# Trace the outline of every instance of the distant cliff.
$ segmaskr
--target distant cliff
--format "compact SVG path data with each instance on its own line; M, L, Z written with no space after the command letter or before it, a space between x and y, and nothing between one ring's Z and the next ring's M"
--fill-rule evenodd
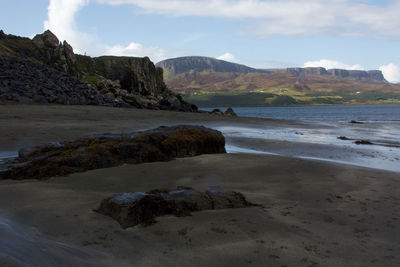
M163 69L155 67L149 58L119 57L102 57L94 58L74 54L73 49L65 40L62 44L55 35L49 31L37 35L32 39L5 34L0 30L0 100L10 102L76 104L87 104L172 110L187 111L196 111L197 107L186 102L178 95L169 90L163 80Z
M233 63L208 57L192 56L188 57L183 57L168 59L157 63L156 66L163 68L168 76L191 72L191 71L200 72L206 71L213 72L224 72L247 73L265 73L264 70L255 69L244 65Z
M332 69L327 69L320 67L309 67L305 68L286 68L286 72L298 77L310 75L328 75L336 77L343 78L353 79L372 82L386 83L387 82L384 77L380 70L371 70L367 71L357 70Z
M236 73L240 74L257 73L275 74L282 73L288 73L296 77L305 78L311 75L330 75L335 77L353 79L369 82L385 83L386 81L381 71L377 70L364 71L358 70L330 69L328 70L324 68L320 67L296 68L278 69L256 69L243 65L207 57L193 56L186 57L183 57L168 59L157 63L156 66L164 69L166 79L181 74L186 74L193 75L193 73L207 72L226 73Z
M185 57L181 58L171 59L157 63L157 66L164 67L166 83L170 89L183 94L185 100L200 106L216 107L221 106L268 106L291 105L366 104L400 104L400 86L389 83L385 80L381 71L377 70L364 71L358 70L326 69L321 67L309 68L296 68L266 69L260 70L224 61L202 57Z

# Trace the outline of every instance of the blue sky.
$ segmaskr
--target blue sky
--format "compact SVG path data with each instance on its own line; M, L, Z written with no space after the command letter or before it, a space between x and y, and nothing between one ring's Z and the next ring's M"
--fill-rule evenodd
M0 27L7 33L31 37L45 29L50 29L62 40L67 40L74 48L76 52L96 56L106 54L134 56L148 56L155 62L167 58L190 55L196 55L214 57L261 68L319 66L330 68L363 69L381 69L387 79L393 82L400 82L400 0L273 0L94 0L2 0L0 4L1 10Z

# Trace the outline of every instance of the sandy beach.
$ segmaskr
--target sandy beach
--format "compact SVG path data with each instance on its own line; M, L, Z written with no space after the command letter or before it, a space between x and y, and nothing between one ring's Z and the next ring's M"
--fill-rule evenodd
M400 266L400 172L290 157L308 149L312 152L303 156L324 154L331 150L333 155L348 154L349 159L360 152L358 147L349 147L344 150L332 144L311 144L307 146L305 142L283 141L275 142L233 135L227 137L227 145L256 150L266 146L265 151L278 152L279 156L253 153L232 153L181 158L167 162L159 162L100 169L42 181L32 180L17 181L7 180L0 181L0 235L4 236L0 242L0 265L11 266L27 265L42 266L300 266ZM87 106L59 106L3 105L0 109L0 151L4 157L14 155L19 148L54 141L62 141L96 133L126 133L165 125L188 124L203 125L214 128L229 127L276 129L290 128L311 131L323 129L335 130L334 126L292 121L218 116L214 115ZM242 192L250 201L263 206L239 209L200 211L188 217L163 216L154 225L133 227L124 230L116 221L93 211L103 199L117 193L129 191L146 191L157 188L173 188L177 186L188 186L202 191L211 185ZM374 152L372 147L366 154Z

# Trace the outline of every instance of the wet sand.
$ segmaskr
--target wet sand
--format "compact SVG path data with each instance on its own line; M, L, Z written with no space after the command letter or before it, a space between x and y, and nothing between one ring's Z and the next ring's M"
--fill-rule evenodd
M22 181L0 181L0 234L7 237L7 242L0 242L0 264L11 266L21 264L54 265L77 266L126 265L149 266L300 266L400 266L400 177L399 173L293 158L266 155L244 154L220 154L178 159L173 161L123 166L52 178L45 181L28 180ZM93 133L130 131L180 123L215 125L254 125L262 123L271 127L296 126L315 127L298 122L240 118L223 118L209 115L137 110L57 106L44 107L32 106L0 106L0 127L2 135L0 146L2 151L14 151L24 145L72 138ZM263 207L198 212L189 217L166 216L158 218L158 223L147 227L139 226L123 230L116 221L94 212L102 199L115 193L129 191L146 191L156 188L171 188L184 185L203 191L210 185L218 185L229 190L241 191L251 202L262 204Z

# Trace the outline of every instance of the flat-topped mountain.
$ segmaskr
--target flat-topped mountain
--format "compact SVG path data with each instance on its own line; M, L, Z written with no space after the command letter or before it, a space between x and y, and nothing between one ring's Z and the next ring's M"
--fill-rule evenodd
M326 69L322 67L309 67L305 68L286 68L286 72L291 74L297 77L303 77L309 75L328 75L341 78L355 79L358 80L370 82L386 83L387 82L384 77L380 70L371 70L367 71L359 70L332 69Z
M320 67L269 69L255 69L242 65L205 57L183 57L161 61L156 65L164 68L164 75L168 88L184 95L184 99L200 106L251 106L329 104L373 104L400 103L400 86L388 83L380 70L365 71L361 70L328 69Z
M214 58L197 56L189 56L185 57L181 57L163 60L157 63L156 66L164 69L164 74L167 79L177 75L186 73L201 72L233 73L247 74L250 73L288 73L298 77L303 77L310 75L328 75L336 77L354 79L371 82L386 82L382 73L380 70L371 70L367 71L359 70L331 69L326 69L322 67L291 68L275 69L258 69L249 67L245 65L230 62Z
M196 111L197 107L186 102L177 94L169 90L163 80L163 69L155 67L148 57L141 58L131 57L120 57L108 56L95 58L74 54L73 49L66 41L62 42L50 31L37 35L32 39L6 34L0 30L0 102L46 103L96 105L188 111Z
M243 65L216 59L215 58L196 56L191 56L187 57L181 57L164 60L157 63L156 66L163 68L166 76L169 77L179 74L191 72L224 72L247 73L265 73L265 71L263 70L253 68Z

